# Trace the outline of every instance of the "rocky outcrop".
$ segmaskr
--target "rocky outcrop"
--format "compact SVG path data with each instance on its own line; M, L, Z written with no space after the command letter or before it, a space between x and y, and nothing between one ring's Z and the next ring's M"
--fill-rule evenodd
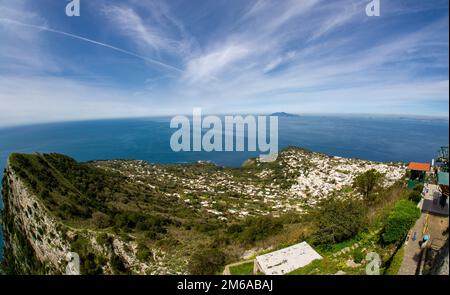
M132 239L125 241L113 234L79 228L74 228L64 223L45 207L41 199L33 193L29 186L22 180L12 168L8 165L4 173L2 194L4 207L2 213L2 222L4 234L4 249L3 270L11 274L62 274L66 273L68 254L73 251L80 256L81 268L81 274L115 274L119 273L152 274L164 273L166 270L154 262L160 259L161 252L156 249L152 251L153 257L147 261L143 261L137 258L137 244Z
M27 274L36 273L62 273L65 268L65 264L66 255L70 250L70 244L63 237L62 226L46 210L37 197L33 195L22 181L9 167L5 172L3 183L3 201L4 207L2 215L4 235L5 263L5 269L10 272Z

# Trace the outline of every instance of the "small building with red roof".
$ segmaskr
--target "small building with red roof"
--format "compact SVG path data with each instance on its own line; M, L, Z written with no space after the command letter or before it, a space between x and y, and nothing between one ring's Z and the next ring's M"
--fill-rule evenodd
M417 184L422 183L425 181L426 173L430 172L431 170L431 164L427 163L426 163L413 162L409 163L408 168L410 171L410 179L408 182L408 188L412 188L417 185Z
M427 163L410 162L408 166L408 169L412 171L416 171L429 172L431 169L431 164Z

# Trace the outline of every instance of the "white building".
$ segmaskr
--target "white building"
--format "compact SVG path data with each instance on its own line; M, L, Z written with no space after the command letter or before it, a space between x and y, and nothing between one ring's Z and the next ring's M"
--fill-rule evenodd
M283 275L310 264L314 260L323 258L307 243L303 242L289 247L256 257L254 264L254 273L261 272L267 275Z

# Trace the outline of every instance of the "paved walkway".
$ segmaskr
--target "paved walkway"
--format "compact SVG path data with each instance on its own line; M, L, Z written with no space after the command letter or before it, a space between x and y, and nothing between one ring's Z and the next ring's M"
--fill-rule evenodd
M421 214L421 216L416 222L414 226L411 230L405 243L404 250L404 255L402 263L400 269L398 273L400 275L415 275L417 270L420 259L421 251L419 243L423 238L423 233L424 225L426 221L426 212L425 214Z

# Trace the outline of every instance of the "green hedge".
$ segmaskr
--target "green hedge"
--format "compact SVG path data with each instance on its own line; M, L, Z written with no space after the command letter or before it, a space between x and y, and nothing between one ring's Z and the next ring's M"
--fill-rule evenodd
M421 213L419 208L413 202L406 200L399 200L396 204L389 216L382 237L384 242L390 244L402 240L407 234L410 228L414 225L415 221L419 218Z

